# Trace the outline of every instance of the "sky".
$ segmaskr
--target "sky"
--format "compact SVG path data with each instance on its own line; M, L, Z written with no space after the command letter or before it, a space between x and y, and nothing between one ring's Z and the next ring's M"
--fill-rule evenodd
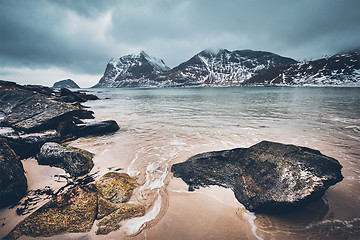
M54 82L64 79L71 78L82 87L90 87L96 84L103 74L109 60L133 53L138 53L143 50L151 56L161 59L170 67L174 67L187 60L204 49L219 49L238 50L247 49L267 51L298 60L309 60L360 47L360 0L209 0L0 0L0 79L14 81L21 84L39 84L52 86Z

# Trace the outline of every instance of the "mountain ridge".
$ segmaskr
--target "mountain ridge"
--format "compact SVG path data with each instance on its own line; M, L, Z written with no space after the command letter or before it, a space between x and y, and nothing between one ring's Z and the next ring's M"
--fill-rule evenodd
M138 54L131 54L123 56L117 59L111 59L107 65L103 76L98 83L93 87L126 87L130 88L137 87L143 88L160 87L220 87L250 85L330 85L353 84L360 84L360 56L359 51L349 51L345 53L336 54L332 56L304 62L299 62L293 59L281 56L274 53L263 51L256 51L248 49L230 51L226 49L220 49L216 51L206 49L196 54L186 61L171 69L163 61L150 56L143 51Z

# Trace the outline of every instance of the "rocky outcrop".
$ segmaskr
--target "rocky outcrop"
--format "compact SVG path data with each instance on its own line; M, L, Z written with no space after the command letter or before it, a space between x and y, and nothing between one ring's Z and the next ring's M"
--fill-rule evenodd
M5 121L12 129L28 132L36 132L51 129L56 129L60 122L67 121L71 121L73 117L80 118L93 118L92 113L83 109L79 106L53 100L42 94L36 93L26 90L6 90L4 91L0 91L0 111L5 114Z
M234 191L236 197L248 210L256 212L274 213L300 207L323 196L325 192L330 186L335 184L343 179L341 172L342 167L336 159L323 155L319 151L308 148L265 141L247 148L240 148L223 151L205 153L193 156L186 161L172 166L172 171L175 177L181 177L189 186L189 190L194 190L194 188L212 185L217 185L230 188Z
M76 89L77 88L81 88L71 79L64 79L66 80L61 80L54 83L52 87L52 88L56 89L67 88L72 88Z
M47 237L68 232L87 232L91 230L95 220L99 220L97 234L106 234L120 228L119 221L129 218L144 215L145 211L144 207L140 205L125 203L118 203L123 201L128 201L128 196L131 196L133 189L137 186L136 181L126 174L116 173L111 172L105 175L97 182L71 188L67 192L60 195L56 195L47 203L31 215L17 225L4 239L15 239L21 237L22 235L34 237L44 236ZM127 196L124 198L117 196Z
M46 142L41 148L39 154L35 157L40 165L48 165L62 168L73 177L80 176L89 173L93 166L94 165L92 160L93 154L85 150L80 149L69 146L63 145L53 142Z
M60 142L77 138L89 135L97 135L117 131L119 128L115 121L106 121L94 124L84 124L83 119L94 119L93 112L85 109L80 103L90 100L95 100L99 98L94 95L79 91L73 92L67 89L62 89L58 91L47 87L36 85L20 85L13 82L0 80L0 127L11 127L15 132L8 134L1 134L3 138L21 159L34 156L45 142Z
M24 172L23 166L18 157L0 137L0 208L13 204L20 200L26 194L27 190L27 181Z

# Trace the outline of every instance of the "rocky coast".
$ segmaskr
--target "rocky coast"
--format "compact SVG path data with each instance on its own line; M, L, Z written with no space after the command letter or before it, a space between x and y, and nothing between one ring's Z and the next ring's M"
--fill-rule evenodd
M69 146L70 141L81 137L107 134L120 130L115 120L108 120L100 122L84 122L84 119L94 119L93 113L80 104L89 100L98 100L97 96L79 91L73 92L67 89L54 90L48 87L31 85L25 86L6 81L0 81L0 126L2 130L0 137L0 208L18 206L16 212L20 215L28 213L27 209L34 199L27 196L27 181L21 160L27 158L36 158L39 165L46 165L64 169L67 174L58 177L66 178L67 184L56 191L52 189L38 190L37 195L47 194L50 200L22 221L7 235L4 239L15 239L23 235L36 237L41 236L51 236L67 232L85 232L90 230L95 220L99 220L97 234L106 234L119 228L120 220L144 215L146 209L141 205L127 203L131 197L133 189L138 186L136 180L124 173L109 172L95 182L93 174L89 174L93 167L93 154L88 151ZM25 197L22 203L18 202Z
M3 204L5 208L13 207L19 216L14 224L3 221L7 224L2 229L7 239L14 239L24 235L33 237L50 236L56 239L75 235L90 238L139 239L162 239L169 236L173 239L198 239L215 235L219 239L234 239L242 234L247 239L260 239L268 233L262 231L260 220L268 213L276 214L283 211L311 208L327 192L333 193L334 188L327 189L343 179L342 167L338 161L313 149L299 146L316 146L294 141L290 138L281 138L285 132L278 133L270 140L294 143L289 145L266 141L255 144L261 139L268 139L259 133L259 138L246 142L243 134L230 144L231 138L210 132L209 127L202 128L196 124L207 125L206 121L188 121L186 131L183 125L176 125L184 118L184 114L178 114L176 121L160 122L158 115L163 119L164 111L154 105L159 99L144 100L132 91L125 94L134 94L138 102L128 104L127 108L121 108L122 104L126 104L127 97L116 102L116 97L102 90L93 91L103 99L110 99L101 104L97 101L91 101L90 105L101 119L117 119L95 122L93 113L81 104L85 101L96 100L94 96L86 100L90 94L66 89L54 90L40 86L21 86L14 83L2 82L0 92L1 104L1 127L7 131L1 133L1 164L5 165L1 179L1 186L8 186L13 195L5 193L11 201ZM46 171L51 169L51 180L60 179L63 185L57 188L47 187L33 191L26 188L26 180L31 187L30 171L42 168L44 163ZM47 200L34 208L33 202L33 194L46 196ZM224 120L211 127L232 128ZM146 109L157 116L144 117L140 111ZM176 105L168 111L171 115L179 112ZM119 129L116 120L124 131L102 137ZM342 160L339 155L333 155L323 147L321 151ZM24 96L25 101L19 101L17 95ZM194 135L194 126L199 133ZM122 221L133 217L141 217L130 220ZM111 111L115 105L121 107ZM28 117L23 116L26 112L30 113ZM329 200L337 203L337 198ZM241 146L249 148L232 148ZM58 115L50 112L58 111ZM134 122L130 127L128 122ZM199 130L207 132L208 136Z

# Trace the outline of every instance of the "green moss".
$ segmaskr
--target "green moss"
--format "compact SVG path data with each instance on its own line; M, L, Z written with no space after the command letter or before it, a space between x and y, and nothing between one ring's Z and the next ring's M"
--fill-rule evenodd
M102 235L107 234L120 228L120 221L131 218L143 216L145 214L145 210L144 206L140 205L130 204L119 204L119 209L107 216L102 219L97 223L98 229L96 233L98 235Z
M53 199L17 225L4 239L16 239L23 235L35 237L42 236L47 237L67 232L87 232L91 230L95 219L101 219L98 224L99 228L96 234L106 234L120 228L120 221L129 218L141 216L145 214L145 210L144 206L132 204L120 203L118 202L125 202L129 200L132 194L133 189L137 186L136 180L123 173L107 173L95 184L90 184L83 186L78 186L70 190L63 194L53 197Z

